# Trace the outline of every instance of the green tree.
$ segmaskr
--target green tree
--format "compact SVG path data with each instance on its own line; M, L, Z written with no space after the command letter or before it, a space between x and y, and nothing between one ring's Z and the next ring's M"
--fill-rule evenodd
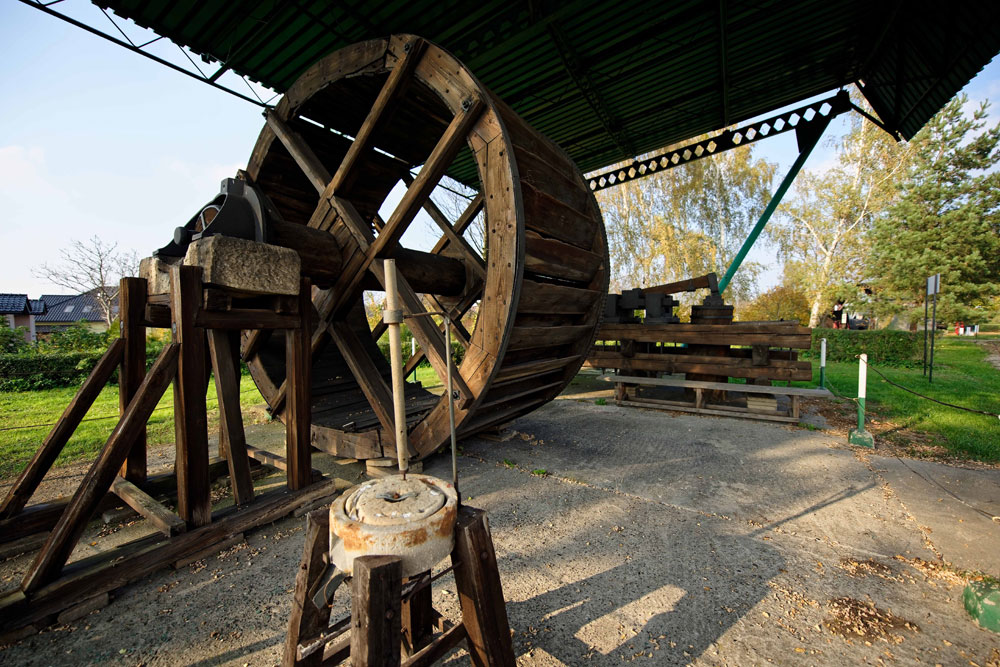
M611 261L611 284L613 290L650 286L702 275L714 271L721 276L730 263L769 199L775 165L753 155L752 146L747 146L600 191L596 195L606 223ZM751 295L760 266L749 261L741 267L729 289L733 301L745 300Z
M1000 293L1000 173L997 168L1000 157L1000 123L987 128L989 101L984 102L970 114L964 111L969 99L963 94L955 98L930 121L912 141L919 146L902 185L900 201L875 225L869 271L875 279L877 307L882 313L893 314L922 309L926 276L941 273L941 293L938 299L938 315L944 321L982 321L993 303L992 298Z
M856 292L856 285L864 280L868 246L867 235L876 219L883 215L897 197L897 183L913 150L910 145L897 143L884 131L858 114L851 114L848 133L831 141L837 149L837 163L823 173L803 171L797 179L790 199L781 206L773 223L772 236L779 246L779 256L784 260L787 279L808 296L810 306L808 325L815 328L838 294Z
M810 315L810 302L808 296L794 285L780 284L760 294L739 310L736 320L741 321L757 321L794 320L804 325L808 323Z

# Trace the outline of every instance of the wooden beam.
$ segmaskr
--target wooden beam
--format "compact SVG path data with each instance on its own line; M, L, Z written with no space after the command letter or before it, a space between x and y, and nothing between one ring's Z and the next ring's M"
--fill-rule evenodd
M34 592L57 578L96 507L107 492L125 459L137 433L143 429L150 415L175 374L179 358L179 345L174 343L165 347L143 381L128 407L125 415L102 449L95 463L91 466L36 559L23 578L21 588L26 593Z
M468 634L468 647L471 663L477 667L513 667L515 662L507 613L493 545L485 512L464 505L459 511L452 557L455 581L462 612L463 624Z
M412 185L407 190L380 233L364 254L348 262L343 277L332 289L334 300L331 310L333 315L337 315L346 305L375 259L382 256L397 245L399 240L467 139L467 135L485 107L480 99L476 99L456 115L437 144Z
M282 660L282 667L311 667L321 665L323 661L323 652L319 651L298 660L299 644L317 639L328 626L331 610L330 606L316 607L309 594L326 570L325 558L329 545L329 510L322 509L307 513L303 555L296 575L292 605Z
M125 341L120 338L111 343L108 349L97 363L33 457L7 494L0 509L0 520L10 518L21 512L64 447L123 358Z
M311 148L294 129L293 129L272 110L267 110L266 119L267 124L278 138L320 195L324 192L331 179L330 174Z
M296 490L303 488L311 483L311 341L309 323L312 306L310 280L302 279L299 293L299 327L286 331L286 387L287 405L284 415L286 428L287 482L289 489Z
M485 280L486 274L486 265L484 259L469 244L463 236L456 232L447 218L429 196L424 204L423 208L442 231L451 243L455 244L479 277ZM405 173L402 177L403 182L409 187L413 184L414 180L410 173Z
M126 342L119 375L119 405L120 415L124 415L126 408L140 385L146 371L146 330L144 325L147 289L147 282L144 278L121 278L119 292L119 308L121 336ZM122 475L131 482L141 484L147 478L147 444L145 427L132 445L131 450L122 470Z
M463 234L465 230L472 222L482 209L484 202L484 198L482 193L477 193L465 210L453 226L453 230L458 234ZM434 255L442 252L451 241L446 235L440 238L431 251Z
M427 667L434 664L443 657L463 640L468 638L464 623L459 623L444 630L443 634L438 637L431 643L410 657L403 663L402 667Z
M205 377L207 369L204 330L195 326L195 318L201 307L202 297L201 268L191 266L174 266L171 270L171 306L174 342L180 346L180 355L177 366L177 380L174 384L174 403L176 454L175 463L178 487L178 514L191 525L200 526L211 522L210 486L208 480L208 458L206 391Z
M351 660L352 667L390 667L400 665L402 562L397 556L363 556L354 559L352 583Z
M432 590L429 583L414 591L406 600L403 600L401 610L403 644L408 656L412 656L426 646L432 638L434 618L432 604ZM413 578L424 576L430 577L432 572L428 571L417 575Z
M254 492L247 452L247 446L240 403L239 369L234 362L233 338L238 334L213 329L208 331L209 349L214 373L219 410L219 443L220 453L224 451L228 465L235 504L244 505L252 501Z
M183 520L130 481L118 476L111 484L111 491L130 507L146 519L168 538L186 531L187 525Z
M389 74L379 93L340 165L330 182L330 194L343 194L352 184L358 173L357 166L362 156L374 147L374 139L379 130L388 124L399 104L426 47L426 42L419 37L405 45L406 49Z
M391 391L354 332L345 322L335 321L327 325L329 332L383 428L383 439L394 442L394 423L391 411L392 401Z

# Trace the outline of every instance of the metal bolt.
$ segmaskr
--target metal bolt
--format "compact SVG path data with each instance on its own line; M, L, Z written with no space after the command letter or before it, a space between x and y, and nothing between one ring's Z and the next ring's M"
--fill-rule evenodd
M471 107L473 102L469 99L467 99L462 101L461 106L463 111L468 111Z
M404 52L409 52L412 48L412 41L408 43L404 44L403 48Z
M385 618L389 620L390 620L394 617L394 613L393 610L387 610L385 614Z

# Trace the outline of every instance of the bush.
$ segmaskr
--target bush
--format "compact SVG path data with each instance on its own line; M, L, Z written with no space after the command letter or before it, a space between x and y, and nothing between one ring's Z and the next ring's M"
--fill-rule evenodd
M96 350L104 350L117 335L117 328L113 327L106 332L93 332L84 322L78 322L63 329L57 330L51 333L48 339L39 342L37 346L40 351L46 352L53 351L65 353L74 352L92 352Z
M980 333L1000 333L1000 323L988 323L984 324L981 324L979 328Z
M464 357L465 349L458 341L453 339L452 342L453 362L456 366L460 364ZM378 341L379 348L386 360L389 361L389 349L388 334ZM409 360L411 349L411 345L408 339L403 341L402 346L402 353L404 365ZM422 363L427 363L425 359Z
M82 384L105 350L91 350L93 351L41 354L34 352L26 352L11 354L0 354L0 391L23 391L47 389ZM112 378L112 382L117 382L117 370Z
M820 358L820 339L827 338L827 361L855 361L858 355L866 352L870 362L889 365L907 365L917 361L922 352L922 339L914 332L891 330L857 330L814 328L812 334L812 348L803 357Z
M25 327L10 328L5 322L0 325L0 353L15 353L24 350L30 346L26 339L26 331Z

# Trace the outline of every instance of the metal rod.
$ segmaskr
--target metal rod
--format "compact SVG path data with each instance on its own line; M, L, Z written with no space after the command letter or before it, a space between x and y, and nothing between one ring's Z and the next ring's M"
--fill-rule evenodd
M383 314L383 321L388 325L395 431L394 436L399 470L405 480L408 468L408 454L405 397L405 380L403 369L400 325L402 321L402 313L398 306L397 278L395 260L385 258L384 263L386 302L386 308Z
M928 366L928 381L932 383L933 379L934 356L936 329L936 314L937 292L936 290L933 296L932 311L932 317L930 337L929 368Z
M931 291L925 287L925 312L924 316L923 357L923 375L927 376L928 347L928 316L929 296L928 292Z
M830 121L831 117L827 116L816 124L814 132L806 137L803 145L803 134L799 133L800 147L800 153L785 176L761 215L755 226L745 241L719 283L719 293L723 292L730 282L776 209L812 151L819 141Z

